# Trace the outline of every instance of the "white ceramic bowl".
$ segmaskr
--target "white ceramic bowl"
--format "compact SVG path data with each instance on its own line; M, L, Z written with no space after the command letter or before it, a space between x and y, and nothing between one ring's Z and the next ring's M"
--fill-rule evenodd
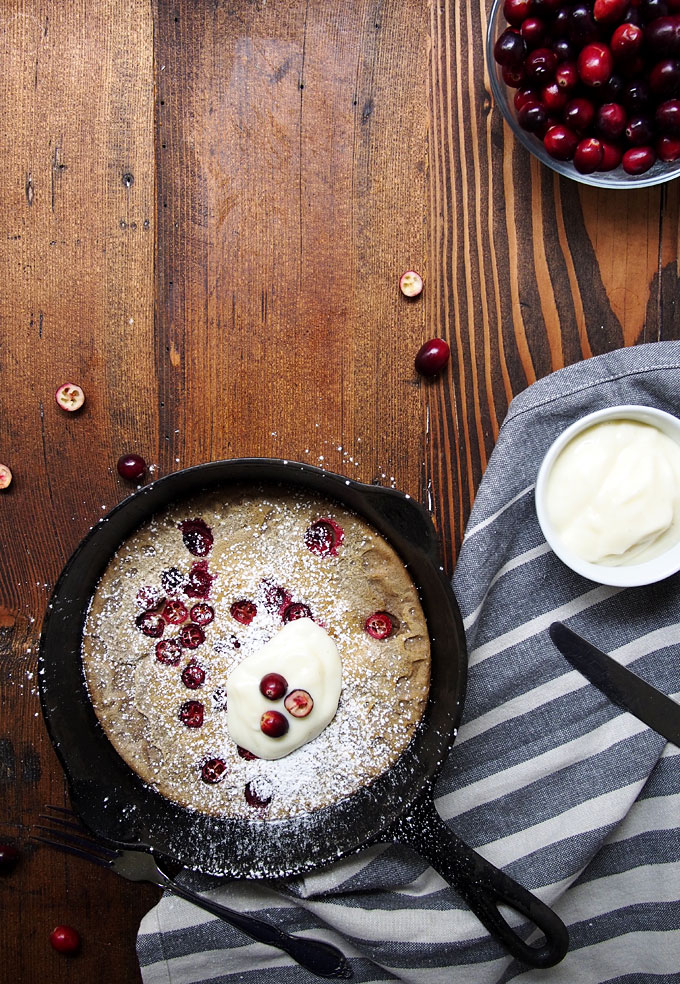
M619 419L639 421L656 427L680 446L680 419L663 411L647 406L624 405L610 407L584 416L565 429L550 447L539 469L535 491L535 502L539 524L547 542L556 555L575 572L597 583L625 587L640 586L657 582L680 571L680 541L658 556L640 563L616 566L606 566L585 561L566 547L556 532L548 517L546 506L546 486L551 471L559 454L576 435L595 424L606 420Z

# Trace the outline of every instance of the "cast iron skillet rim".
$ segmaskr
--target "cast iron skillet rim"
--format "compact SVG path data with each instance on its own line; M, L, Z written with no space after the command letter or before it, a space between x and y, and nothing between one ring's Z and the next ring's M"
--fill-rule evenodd
M379 516L379 504L391 501L419 515L431 531L423 549L413 546L417 566L430 566L434 584L449 603L457 649L457 688L453 695L446 733L431 734L432 694L425 717L408 751L394 766L367 787L336 804L312 814L313 822L304 824L316 830L336 821L344 803L354 813L370 812L374 818L369 831L346 840L341 850L327 851L320 857L306 847L305 856L278 866L274 872L270 864L255 866L251 863L220 865L218 873L250 876L288 876L306 871L362 849L369 843L380 840L380 834L391 825L396 814L408 809L423 784L434 778L453 743L462 712L466 673L466 655L460 615L449 583L438 564L437 542L430 516L419 503L395 489L361 483L313 465L286 459L244 458L211 462L174 472L160 478L122 500L86 534L56 582L41 638L41 662L48 648L55 615L53 602L59 597L79 561L101 533L102 524L116 519L120 513L137 505L135 522L128 522L118 545L137 527L166 504L220 484L272 482L305 487L335 499L363 514L394 542L394 537ZM41 672L41 700L48 730L69 780L73 796L85 822L106 839L122 846L130 840L111 827L111 813L97 816L90 801L91 789L81 783L53 727ZM200 870L212 870L213 861L189 856L177 841L174 829L157 830L144 823L144 840L158 853ZM223 831L224 823L171 804L148 786L119 759L143 805L169 805L174 813L178 811L191 824L202 823ZM385 784L400 789L396 802L388 803L388 816L375 809L376 796L385 799ZM259 832L261 826L234 819L227 825L242 831ZM434 737L435 750L429 749L424 766L420 754L412 761L413 747L419 753L423 740L431 746ZM119 758L100 726L90 706L91 720L115 757ZM402 556L419 590L423 589L411 564ZM101 575L111 555L108 551L103 558L94 585ZM276 821L277 828L299 826L297 821ZM139 505L150 497L154 502L140 514ZM260 473L235 476L229 474L240 469ZM79 604L80 627L88 609ZM350 499L359 498L361 504L346 499L350 490ZM426 613L428 597L422 597ZM132 838L139 839L139 827ZM181 494L174 489L182 485ZM404 759L410 762L405 770Z

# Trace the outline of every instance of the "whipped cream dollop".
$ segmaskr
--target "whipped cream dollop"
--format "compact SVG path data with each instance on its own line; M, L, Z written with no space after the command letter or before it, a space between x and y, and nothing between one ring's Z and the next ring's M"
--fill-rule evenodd
M227 725L230 735L237 744L261 758L271 760L281 758L318 736L336 715L342 684L342 666L337 646L325 629L309 618L301 618L288 623L259 650L246 658L232 671L227 680ZM305 717L296 717L285 708L285 696L297 690L307 691L313 701L313 707ZM286 693L276 700L267 699L259 690L262 678L272 673L280 674L288 684ZM262 714L275 710L284 716L289 728L281 737L271 737L261 730Z
M641 563L661 554L680 540L680 446L655 426L633 420L615 419L595 424L573 438L558 455L547 482L546 506L548 517L560 538L568 549L590 563L614 566Z

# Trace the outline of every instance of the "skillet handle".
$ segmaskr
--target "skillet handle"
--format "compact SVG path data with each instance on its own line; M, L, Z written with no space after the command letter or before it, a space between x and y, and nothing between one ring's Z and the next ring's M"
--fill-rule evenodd
M386 832L385 839L411 846L441 874L457 891L493 937L503 944L513 957L533 967L548 968L560 962L567 952L569 940L567 930L560 918L545 904L525 888L483 858L456 836L442 820L434 805L430 787L425 795L420 797L411 810ZM527 944L500 914L499 903L508 906L529 919L545 935L545 942L538 945Z

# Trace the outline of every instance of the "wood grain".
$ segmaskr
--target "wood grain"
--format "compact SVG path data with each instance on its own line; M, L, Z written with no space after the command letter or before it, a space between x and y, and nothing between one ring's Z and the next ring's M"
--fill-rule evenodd
M149 479L212 458L259 455L298 459L361 479L401 488L430 508L440 532L445 569L452 571L471 507L511 399L533 381L568 364L625 345L680 337L678 241L680 186L621 193L590 189L554 175L517 144L491 97L483 45L489 4L436 0L110 0L6 0L0 11L0 139L4 162L0 190L5 226L0 247L0 459L12 467L16 481L0 498L0 695L3 711L0 733L1 837L20 843L25 856L14 874L0 879L3 912L0 945L16 980L124 984L140 979L133 947L138 920L155 895L34 847L29 837L42 802L65 802L64 780L40 718L35 675L39 630L49 593L66 559L88 529L133 489L114 472L119 453L138 450L150 464ZM419 344L435 335L449 340L453 359L440 378L424 382L413 369ZM51 952L45 938L55 922L73 922L84 935L83 953L71 963ZM53 392L67 378L82 384L88 397L83 412L68 416L55 406ZM398 291L399 275L410 267L422 272L426 290L411 302Z

